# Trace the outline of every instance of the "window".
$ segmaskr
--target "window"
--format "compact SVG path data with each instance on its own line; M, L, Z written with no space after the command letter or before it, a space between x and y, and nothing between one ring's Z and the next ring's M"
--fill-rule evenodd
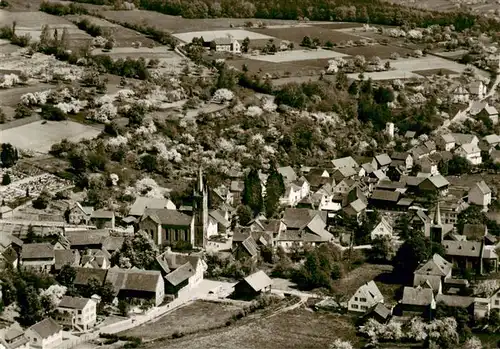
M165 237L166 241L169 241L169 230L167 229L165 229Z
M179 239L179 234L178 230L175 230L175 241L178 241Z
M367 310L369 308L366 306L361 306L360 308L363 310Z
M358 301L358 297L355 297L355 301Z
M498 305L496 306L500 305L500 301L499 300L495 300L495 305Z
M354 309L358 309L359 308L357 304L353 304L350 306Z
M366 302L366 298L360 298L360 302Z
M80 310L78 310L78 314L82 314L82 311Z

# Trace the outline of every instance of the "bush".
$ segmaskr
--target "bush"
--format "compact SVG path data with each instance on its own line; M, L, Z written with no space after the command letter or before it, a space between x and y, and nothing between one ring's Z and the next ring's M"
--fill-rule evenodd
M51 105L46 104L42 106L41 114L42 118L47 120L54 121L62 121L67 119L68 117L66 113L60 109Z
M5 186L10 184L11 182L11 178L9 174L8 173L4 173L4 174L2 178L2 182L1 184Z

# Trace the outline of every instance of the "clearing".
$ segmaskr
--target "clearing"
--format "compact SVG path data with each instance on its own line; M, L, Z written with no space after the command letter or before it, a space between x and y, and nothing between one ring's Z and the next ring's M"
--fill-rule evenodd
M154 343L150 345L146 344L146 348L177 349L183 349L187 348L194 349L257 349L308 349L327 348L331 342L340 337L350 341L357 348L361 347L351 317L343 315L324 313L316 313L303 309L295 310L281 313L277 316L271 316L242 324L216 330L185 337L177 340L168 340Z
M256 57L252 57L252 59L235 59L225 61L228 65L233 66L238 69L242 68L243 64L246 64L249 71L255 73L259 72L268 73L276 77L303 76L305 75L310 76L319 76L319 73L327 67L329 59L311 59L299 61L281 62L272 62L254 59Z
M86 125L71 121L63 121L59 122L51 121L35 121L35 122L25 125L0 131L0 138L3 142L12 144L16 147L25 150L32 150L39 153L48 153L52 145L59 142L64 139L67 139L74 142L78 142L84 139L93 138L99 135L101 130L95 127Z
M201 331L225 325L226 321L230 320L232 316L240 311L241 307L234 305L203 301L196 301L171 312L157 320L124 332L123 335L140 337L147 341L169 337L175 333L185 333Z
M285 40L291 41L295 43L300 44L305 36L309 36L311 39L318 38L323 44L330 40L333 43L337 43L351 41L356 41L360 39L360 37L337 31L314 26L307 27L303 26L296 26L289 28L279 28L275 29L271 28L255 29L248 29L254 32Z
M143 25L146 24L160 29L178 33L197 31L207 31L219 29L230 29L231 27L243 27L247 22L258 23L263 23L267 25L288 25L300 23L298 21L288 20L271 20L240 18L226 18L204 19L186 19L179 16L172 16L163 14L156 12L144 10L137 10L125 11L103 11L102 14L107 19L121 23L126 23Z
M404 79L417 78L423 78L419 75L415 74L411 72L398 70L392 70L388 71L372 72L367 72L363 73L364 78L367 79L369 78L375 81L382 80ZM354 73L350 74L347 74L348 78L353 79L359 80L359 73Z
M223 30L205 31L201 31L189 32L173 34L173 36L184 42L191 42L193 38L203 37L205 41L211 41L217 38L222 38L231 37L237 40L243 40L247 37L251 40L274 39L274 37L262 34L240 29L236 29L232 30Z
M413 52L410 50L405 48L394 46L376 44L372 45L351 47L335 47L334 50L341 53L352 56L361 55L368 59L372 57L376 56L382 59L389 59L391 54L396 53L403 57Z
M246 58L268 62L277 63L289 62L309 60L324 59L330 59L340 57L344 57L348 55L330 50L318 49L314 50L298 50L277 52L276 54L272 55L246 55Z
M432 69L446 69L451 71L455 71L458 73L462 73L466 69L466 65L461 64L453 61L438 57L427 55L429 56L418 58L403 59L392 61L390 61L391 67L394 69L407 72L412 72L425 70ZM484 75L485 77L489 77L489 74L476 68L474 68L478 74Z

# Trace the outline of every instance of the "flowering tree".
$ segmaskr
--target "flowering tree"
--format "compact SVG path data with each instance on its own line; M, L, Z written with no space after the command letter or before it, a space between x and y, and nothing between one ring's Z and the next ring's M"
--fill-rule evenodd
M337 338L334 342L330 344L329 349L353 349L353 348L352 344L348 341L340 340L342 339Z
M476 337L471 337L465 342L462 348L465 349L482 349L483 347L482 342Z

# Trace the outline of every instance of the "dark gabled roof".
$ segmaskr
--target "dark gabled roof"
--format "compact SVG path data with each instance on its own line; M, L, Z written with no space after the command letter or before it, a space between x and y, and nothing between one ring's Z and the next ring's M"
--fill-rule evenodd
M11 246L10 245L7 249L6 248L2 254L3 259L10 264L12 264L18 259L18 255L14 248Z
M114 251L119 250L122 246L125 240L126 239L122 236L109 236L104 240L102 245L103 249L107 250L108 251Z
M63 296L57 307L64 308L76 309L80 310L84 308L89 303L87 302L92 301L88 298L79 297Z
M257 271L257 272L248 276L241 281L247 283L254 291L258 292L272 284L272 280L262 271Z
M74 269L76 269L76 276L74 282L75 285L87 285L90 280L94 279L98 280L101 285L104 284L106 277L107 270L103 269L85 268L81 268L79 267Z
M440 174L425 178L420 184L421 184L426 181L429 181L438 189L448 186L450 184L446 179L446 178L441 175L438 175Z
M181 266L170 273L166 275L165 279L173 286L176 286L188 279L195 274L196 270L191 263L187 262Z
M62 331L62 327L58 324L51 318L47 318L30 327L29 330L30 330L36 333L42 338L44 339L57 333L61 331Z
M144 220L145 218L150 217L154 221L159 224L173 226L190 226L192 221L193 217L176 210L164 209L146 209L143 216L140 220Z
M102 219L112 219L115 215L113 211L101 210L95 210L97 211L93 211L91 215L91 218Z
M382 154L375 156L375 158L377 162L380 166L389 166L392 161L392 159L388 156L390 155L383 153L385 154Z
M74 266L79 264L80 256L78 250L56 250L54 251L55 255L55 269L57 270L61 269L64 265L67 265Z
M157 256L156 259L158 263L164 272L168 274L172 271L182 266L187 263L190 263L195 269L197 265L200 257L195 255L190 255L165 251L165 252Z
M246 250L251 257L253 257L257 255L258 254L258 250L257 245L255 241L252 236L248 236L242 243L242 247Z
M394 202L398 202L400 194L399 192L384 190L374 190L370 199L372 200L383 201Z
M123 290L134 291L156 292L156 287L159 279L162 278L160 271L147 270L131 269L129 270L117 268L112 268L107 271L106 282L110 282L113 286L116 293Z
M402 189L406 187L405 183L401 182L395 182L388 180L382 180L377 184L376 189L382 189L391 190Z
M288 228L300 229L305 227L318 213L319 211L312 210L307 208L287 208L284 213L283 217L283 221Z
M453 307L458 307L466 309L467 308L473 304L475 300L475 297L468 297L464 296L450 295L438 294L436 297L436 302L441 302L448 306Z
M479 258L481 254L482 243L477 241L450 241L446 240L442 242L443 247L444 246L446 255L451 256L455 256L474 257Z
M170 208L174 208L175 206L169 199L163 198L137 197L134 202L129 211L129 215L134 216L142 216L146 208L155 209Z
M452 263L448 262L442 257L438 254L434 254L431 259L430 259L423 265L416 270L414 274L429 275L434 275L444 277L448 275L452 269Z
M71 246L76 247L86 246L93 245L98 245L102 244L109 235L110 234L108 230L84 230L80 231L69 231L65 233L65 237L69 242Z
M33 243L31 244L24 244L22 248L21 259L47 259L54 258L54 246L49 243Z
M377 303L372 309L369 313L370 314L375 314L381 317L382 319L386 320L392 315L391 310L386 307L383 303Z
M415 287L404 287L403 293L402 304L406 305L410 305L427 306L431 304L433 299L433 292L432 288L425 288L419 286Z
M412 156L407 152L393 152L391 156L390 156L392 160L400 160L404 161L409 157L407 156Z

